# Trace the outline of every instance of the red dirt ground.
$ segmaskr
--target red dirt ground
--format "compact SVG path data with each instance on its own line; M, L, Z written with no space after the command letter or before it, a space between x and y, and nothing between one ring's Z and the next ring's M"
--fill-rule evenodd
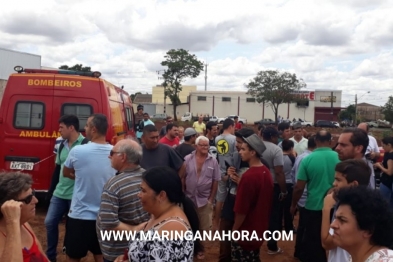
M298 261L293 258L294 246L294 242L296 237L295 233L293 241L280 241L279 244L280 248L284 250L284 253L277 255L268 255L267 250L266 243L264 243L261 249L261 261L278 262L289 262ZM46 229L44 224L44 220L46 215L47 207L41 204L37 206L36 217L30 223L34 230L45 251L47 246L46 239ZM210 243L206 245L206 257L204 261L209 262L213 262L218 261L219 249L219 241L210 242ZM57 248L58 254L57 258L57 262L66 262L66 256L62 252L62 245L64 238L65 229L64 228L64 223L61 223L59 229L60 227L60 236L59 243ZM89 252L88 256L81 260L84 262L94 262L93 256ZM297 223L297 219L295 217L295 224ZM202 261L196 259L193 261Z

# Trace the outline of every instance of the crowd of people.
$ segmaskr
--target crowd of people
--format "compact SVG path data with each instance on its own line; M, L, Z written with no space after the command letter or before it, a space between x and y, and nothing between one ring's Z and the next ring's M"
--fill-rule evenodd
M134 231L137 237L145 233L162 235L167 231L195 234L199 231L239 231L256 232L258 239L237 241L226 239L221 241L217 261L260 261L260 249L265 240L264 232L284 231L296 233L294 258L305 262L342 261L364 262L381 261L393 261L393 137L383 137L384 158L381 163L376 162L380 154L375 138L368 134L368 126L363 123L356 128L344 129L335 145L329 131L323 129L307 137L301 124L292 126L283 120L278 126L261 126L257 132L240 124L237 119L225 119L220 130L215 122L203 123L202 117L191 127L185 129L174 123L172 118L168 117L165 126L158 130L140 105L135 116L136 139L122 139L114 145L107 144L105 137L109 124L105 115L95 114L89 117L85 126L86 138L79 132L79 119L73 115L62 116L59 120L59 131L62 137L56 145L56 167L54 171L48 211L45 220L47 234L45 251L28 222L34 217L37 201L31 176L20 172L5 172L0 175L0 261L56 262L58 256L59 224L66 218L64 245L67 261L81 261L90 250L96 262L147 261L183 261L204 260L207 242L177 237L171 239L131 240L116 240L102 237L102 232ZM269 256L278 256L285 252L272 237L267 243ZM382 171L379 186L375 183L374 167ZM294 224L294 216L298 216L298 223Z

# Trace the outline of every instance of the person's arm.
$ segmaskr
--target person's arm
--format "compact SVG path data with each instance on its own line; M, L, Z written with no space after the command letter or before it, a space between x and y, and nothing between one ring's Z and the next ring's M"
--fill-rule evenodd
M334 206L336 202L333 197L334 192L326 195L324 199L324 203L322 213L321 235L321 237L322 247L326 250L330 250L337 247L334 243L332 235L329 233L330 227L330 218L331 210Z
M75 170L73 168L69 168L64 165L63 170L63 176L73 180L75 180Z
M73 180L75 179L75 174L74 165L75 159L74 155L75 149L78 147L76 147L70 151L68 156L65 162L64 161L63 172L63 176Z
M393 175L393 160L391 159L390 158L387 162L387 166L389 167L385 168L384 167L382 164L383 163L376 163L375 166L379 168L384 174L391 176Z
M0 247L0 261L15 262L23 262L23 254L21 250L22 248L21 230L20 219L22 202L14 201L15 200L10 200L3 203L1 207L1 211L4 217L6 228L6 236L5 245Z
M292 215L293 215L296 209L298 201L299 201L304 191L307 181L301 180L298 177L298 179L295 186L293 190L292 203L291 208L290 210Z
M235 216L235 219L234 224L232 229L233 231L237 231L241 226L244 222L246 217L246 214L238 214L238 212Z
M120 204L119 200L123 197L117 189L118 185L114 184L110 179L104 187L104 189L101 198L99 213L100 219L100 228L103 230L112 230L119 231L123 230L132 231L138 230L149 218L149 214L144 211L140 201L135 202L132 206L132 215L134 222L138 225L131 225L120 221L118 216ZM128 187L128 192L134 192L130 197L136 199L139 191L139 182L134 184Z
M369 143L372 144L371 147L370 158L373 160L375 160L379 158L380 156L380 151L378 145L378 144L375 138L371 136L369 136L370 140Z

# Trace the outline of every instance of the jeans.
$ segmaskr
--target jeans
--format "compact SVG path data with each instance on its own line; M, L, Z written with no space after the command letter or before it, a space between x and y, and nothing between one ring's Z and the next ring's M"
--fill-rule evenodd
M103 260L105 262L113 262L113 261L105 259L104 257Z
M389 205L393 211L393 195L392 188L390 188L385 185L381 183L380 186L380 193L385 200L389 203Z
M45 224L47 232L47 249L46 254L49 259L52 260L56 259L57 255L57 247L59 235L59 231L58 226L64 215L68 213L71 204L71 200L62 199L55 196L52 196L45 220Z

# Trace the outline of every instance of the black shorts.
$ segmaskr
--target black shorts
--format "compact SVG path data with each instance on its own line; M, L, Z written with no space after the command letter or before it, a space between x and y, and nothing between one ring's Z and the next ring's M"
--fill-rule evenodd
M102 254L99 244L97 235L96 230L96 220L87 220L75 219L68 217L66 227L66 231L64 243L65 245L65 252L68 257L75 259L79 259L85 257L89 251L95 255L99 255Z

